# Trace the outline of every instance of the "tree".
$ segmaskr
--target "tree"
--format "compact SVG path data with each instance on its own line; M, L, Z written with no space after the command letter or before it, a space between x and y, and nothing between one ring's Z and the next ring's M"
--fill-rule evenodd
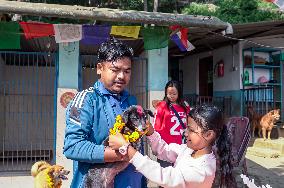
M154 6L154 0L22 0L25 1L36 3L60 4L71 5L77 5L89 7L114 8L116 8L126 10L130 10L149 11L153 10ZM52 23L89 23L89 21L87 20L80 20L61 18L51 18L41 17L23 16L23 21L32 20L45 22ZM166 12L170 13L177 12L176 1L177 0L159 0L158 3L157 12ZM124 25L128 23L123 23ZM96 22L99 23L99 21Z
M232 23L243 23L263 21L274 20L279 20L284 18L283 12L277 11L277 7L272 4L259 0L216 0L214 4L198 3L192 3L188 6L183 9L183 13L188 14L202 15L209 16L215 16L219 18L224 21Z

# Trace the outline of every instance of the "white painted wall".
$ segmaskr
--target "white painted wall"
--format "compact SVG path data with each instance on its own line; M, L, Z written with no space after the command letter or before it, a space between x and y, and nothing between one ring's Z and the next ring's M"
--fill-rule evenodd
M68 178L68 180L63 182L62 188L66 188L70 187L72 179L73 169L73 161L69 159L67 159L63 153L64 141L65 136L66 120L66 109L63 105L62 107L60 100L62 96L65 92L70 92L74 93L74 96L77 92L77 90L75 89L58 88L57 93L57 114L56 139L56 164L64 166L64 168L70 171L69 175L67 176Z
M180 63L180 67L183 71L184 87L184 94L199 94L199 69L203 67L199 67L199 60L206 57L213 56L213 67L218 61L223 60L224 62L224 77L219 77L213 76L213 91L223 91L236 90L240 89L240 84L238 80L240 73L240 64L239 49L239 45L234 45L233 48L230 46L223 47L215 50L197 54L182 59ZM233 66L235 66L235 71L233 71ZM234 55L232 55L232 51L233 49Z
M207 57L212 56L212 52L204 52L206 53L202 53L190 56L185 58L180 61L180 69L183 70L183 81L184 85L183 88L183 92L186 94L199 94L199 59L201 59Z
M240 64L239 49L238 45L232 45L234 46L229 45L215 50L213 52L213 63L214 65L221 60L225 61L224 62L224 77L218 77L214 76L213 79L213 91L227 91L236 90L240 89L240 84L237 78L239 77L240 73ZM233 70L233 66L235 66L236 70Z

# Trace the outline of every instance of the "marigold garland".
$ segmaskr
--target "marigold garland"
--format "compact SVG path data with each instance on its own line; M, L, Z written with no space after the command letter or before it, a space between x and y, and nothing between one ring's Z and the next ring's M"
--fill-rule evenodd
M47 180L46 180L48 185L47 188L53 188L54 187L54 183L53 180L48 173L47 171L46 174Z
M119 134L125 125L125 123L124 123L121 115L117 115L116 120L116 122L114 124L113 129L112 127L109 131L111 136L112 135L116 135L117 132L119 132ZM141 135L139 131L137 130L136 130L133 132L132 133L128 132L125 134L123 134L123 135L127 142L128 141L132 143L132 142L136 142L140 137Z

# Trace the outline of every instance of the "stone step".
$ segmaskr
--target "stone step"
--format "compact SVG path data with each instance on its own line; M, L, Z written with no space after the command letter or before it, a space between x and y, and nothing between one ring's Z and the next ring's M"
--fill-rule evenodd
M251 144L253 148L268 149L274 150L278 152L282 155L284 155L284 138L280 138L271 140L265 140L261 138L251 139Z
M247 154L248 154L261 157L270 158L277 158L281 156L281 153L279 151L267 148L252 147L248 147L247 150ZM283 153L282 155L284 156Z

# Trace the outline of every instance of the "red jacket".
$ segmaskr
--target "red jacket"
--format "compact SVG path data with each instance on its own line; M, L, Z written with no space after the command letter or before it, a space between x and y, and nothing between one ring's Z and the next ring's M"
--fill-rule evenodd
M167 143L173 143L182 144L182 134L184 130L183 130L182 126L179 121L174 112L170 109L168 107L165 101L163 101L158 104L155 114L154 123L154 129L160 134L162 139ZM190 109L188 105L186 107L187 109L185 113L184 108L179 105L175 104L173 104L173 106L178 113L185 126L187 125L186 113L187 114L188 114Z

